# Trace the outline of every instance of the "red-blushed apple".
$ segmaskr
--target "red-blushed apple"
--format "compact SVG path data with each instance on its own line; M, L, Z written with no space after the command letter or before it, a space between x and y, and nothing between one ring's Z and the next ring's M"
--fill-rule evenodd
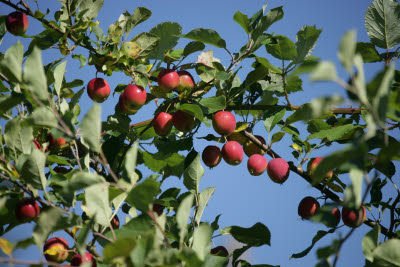
M239 132L234 132L228 135L227 136L227 140L230 141L235 141L242 145L243 145L249 140Z
M53 148L56 147L60 147L66 144L67 143L65 139L63 137L59 137L55 139L54 138L51 133L48 133L47 138L48 143L49 141L49 147Z
M314 197L308 196L301 200L298 206L298 215L304 219L308 219L315 215L318 211L320 207L320 204Z
M175 92L181 93L185 91L186 91L190 92L194 87L194 80L192 76L189 72L184 70L181 70L177 72L177 73L180 79L180 82L178 86L175 90L177 91Z
M68 249L69 249L67 241L63 238L59 237L53 237L55 238L48 239L45 243L43 248L43 252L45 257L47 261L50 261L60 263L64 262L67 259L68 255Z
M265 155L265 151L257 146L257 145L250 140L248 140L243 146L245 154L249 157L255 154ZM265 145L266 143L265 139L262 136L256 135L255 136L261 143Z
M38 139L34 139L33 141L36 148L40 150L43 150L43 148L41 144L40 145L39 141L36 140Z
M267 159L263 156L259 154L253 154L248 160L247 167L250 174L254 176L258 176L262 174L266 170L267 166Z
M212 168L218 165L222 159L221 150L219 147L210 145L205 148L202 153L202 159L205 165L211 168Z
M120 98L120 103L121 101L125 105L128 110L137 110L142 106L145 104L147 98L147 94L145 89L141 86L140 86L132 84L126 87L124 91L121 95Z
M236 127L236 121L235 117L231 112L225 111L218 111L214 116L212 122L213 127L215 131L219 134L224 135L228 135L234 132L234 131Z
M164 206L160 204L154 203L153 206L153 211L157 213L159 217L160 215L161 217L162 212L163 214Z
M90 80L87 86L87 92L90 98L94 101L98 103L102 103L103 102L109 97L110 93L111 92L110 87L106 80L105 80L101 78L95 78L91 80Z
M331 207L330 210L329 214L329 218L330 219L321 221L328 227L332 228L336 227L339 223L340 222L341 214L339 208L335 207ZM324 209L325 206L323 206L322 205L321 210Z
M195 117L181 110L176 110L178 111L175 111L172 117L172 122L175 128L180 131L186 133L186 132L190 132L194 127L195 123Z
M169 134L172 128L173 123L172 122L172 115L169 114L164 112L160 112L154 117L153 124L154 129L157 135L161 136L165 136Z
M14 35L18 36L24 34L27 30L29 25L29 21L27 16L26 14L21 12L16 11L9 14L6 19L6 27L7 31Z
M79 254L76 254L72 257L71 262L71 266L79 266L83 264L84 263L88 263L92 262L91 267L97 267L96 261L95 260L91 254L87 252L86 251L83 257Z
M358 227L363 224L363 223L366 218L366 210L364 206L362 204L362 207L357 211L356 211L343 207L342 212L342 217L343 223L347 226L354 228Z
M17 203L17 204L15 208L15 214L17 219L22 222L30 221L35 219L39 216L40 212L40 208L37 203L36 200L32 199L24 199Z
M225 143L221 151L223 159L230 165L234 166L239 164L242 162L244 155L243 149L241 145L238 142L234 141L227 141L229 142Z
M112 219L110 223L113 229L118 229L120 225L120 223L119 219L117 215L115 215Z
M289 165L284 159L280 158L275 158L270 161L267 166L267 172L270 178L273 182L281 184L285 182L288 178L290 169L289 170Z
M229 253L227 249L223 246L218 246L214 248L212 248L210 253L214 255L226 257L228 257Z
M317 158L312 158L309 162L307 166L307 168L311 176L313 175L313 173L319 164L324 158L322 157L315 157ZM326 174L326 178L329 179L333 176L333 171L331 170Z
M139 110L135 109L130 109L128 108L126 103L126 99L122 93L119 98L119 100L118 105L121 112L122 113L129 115L133 115Z
M170 92L174 90L179 86L180 82L180 78L177 72L173 70L169 69L163 69L159 74L157 78L158 85L161 90L162 91L166 93Z

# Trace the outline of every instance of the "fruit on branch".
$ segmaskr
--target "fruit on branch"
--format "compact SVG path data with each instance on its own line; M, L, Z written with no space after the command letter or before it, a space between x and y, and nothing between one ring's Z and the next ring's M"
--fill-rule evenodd
M43 150L43 148L41 144L40 145L39 141L36 140L38 139L34 139L33 141L36 148L40 150Z
M173 123L172 122L172 115L169 114L164 112L160 112L154 117L153 124L154 129L157 135L161 136L165 136L169 134L172 128Z
M159 74L157 78L157 80L159 87L163 92L168 93L174 90L179 86L180 82L180 78L177 72L173 70L169 69L163 69Z
M117 215L115 215L112 219L110 223L113 229L118 229L120 225L120 223L119 219Z
M298 215L304 219L308 219L315 215L318 211L320 207L320 204L314 197L308 196L301 200L298 206Z
M236 127L236 121L235 117L231 112L225 111L218 111L214 116L212 122L214 130L219 134L224 135L228 135L234 132L234 131Z
M49 147L52 148L56 147L60 147L66 144L67 143L65 139L63 137L59 137L56 139L55 140L51 133L48 133L46 141L47 140L49 143Z
M332 207L330 210L329 215L328 213L329 217L327 219L322 221L326 226L332 228L336 227L339 223L340 222L341 214L339 208L335 207ZM320 209L322 209L326 206L324 206Z
M363 223L366 218L366 210L364 206L362 204L362 207L357 211L353 210L343 207L342 212L342 217L343 223L347 226L354 228L358 227L363 224Z
M98 103L102 103L103 102L109 97L110 93L110 87L106 80L105 80L101 78L93 78L95 79L90 80L87 86L87 92L90 98L94 101Z
M218 246L214 248L212 248L210 253L214 255L222 256L224 257L228 257L229 255L229 253L227 249L223 246Z
M271 160L268 164L267 168L267 172L270 178L273 182L281 184L285 182L288 178L290 169L289 170L289 165L284 159L280 158L276 158Z
M258 176L262 174L266 170L267 166L267 159L263 156L259 154L255 154L251 156L250 157L248 161L247 166L247 167L250 174L254 176Z
M239 132L234 132L232 133L227 136L227 140L230 141L236 141L240 144L243 145L249 140Z
M230 165L234 166L239 164L242 162L244 155L243 149L241 145L238 142L234 141L227 141L229 142L225 143L221 151L223 159Z
M137 109L130 109L127 107L126 100L123 94L121 94L119 98L118 107L119 105L120 112L129 115L133 115L139 110Z
M96 267L97 265L95 260L91 254L87 252L86 251L83 257L79 254L76 254L72 257L71 262L71 266L79 266L83 264L84 263L88 263L92 262L91 267Z
M9 14L6 19L6 27L7 31L16 36L22 35L23 34L27 31L29 24L28 18L26 14L21 12L16 11Z
M192 76L189 72L184 70L181 70L177 72L177 73L180 79L179 85L178 86L175 90L177 91L175 92L181 93L185 91L190 92L194 87L195 82Z
M211 168L217 166L220 162L222 158L221 151L221 150L219 147L210 145L205 148L202 153L202 159L205 165Z
M122 94L120 95L119 100L119 105L121 112L126 114L131 115L135 114L139 108L145 104L147 98L147 94L144 88L141 86L133 85L133 84L127 86Z
M245 154L249 157L255 154L265 155L265 151L257 146L255 143L250 140L246 140L248 141L243 146ZM261 136L257 135L254 135L261 143L265 145L266 143L265 139Z
M164 206L160 204L154 203L153 206L153 211L157 213L159 217L160 215L161 217L162 212L163 214Z
M324 158L322 157L315 157L317 158L312 158L309 162L307 166L307 168L311 176L313 175L313 173L319 164ZM326 174L326 178L328 179L332 178L333 174L333 171L331 170Z
M43 248L43 252L45 257L47 261L50 261L60 263L64 262L67 259L68 255L68 245L67 241L63 238L59 237L53 237L55 238L48 239L45 243Z
M39 216L40 212L40 208L37 203L36 200L32 199L24 199L17 203L15 210L16 217L19 221L24 222L33 220Z
M195 117L181 110L177 110L173 115L172 118L172 122L175 128L180 131L183 132L189 132L193 129L195 124Z

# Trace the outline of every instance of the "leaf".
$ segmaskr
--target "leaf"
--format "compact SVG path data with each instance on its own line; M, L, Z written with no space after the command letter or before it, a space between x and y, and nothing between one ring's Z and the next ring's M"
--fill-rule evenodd
M86 64L86 59L83 55L79 54L72 54L72 58L77 59L79 60L81 65L80 64L80 68L84 67Z
M184 238L186 236L187 232L187 224L190 214L191 209L193 204L194 196L193 194L190 194L184 198L181 202L179 206L177 211L176 216L177 225L180 231L179 230L180 242L180 247L182 247Z
M188 33L181 36L181 37L201 42L205 44L209 44L220 48L226 48L226 44L225 40L223 40L217 32L211 29L208 29L198 28L193 30Z
M372 266L375 267L396 267L400 266L400 252L398 248L400 247L400 240L398 239L389 239L389 240L380 244L373 252L373 261Z
M201 221L201 218L205 208L206 207L209 200L214 193L215 191L215 187L209 187L205 189L199 194L199 199L198 208L195 219L197 223L197 226L199 226Z
M67 62L68 61L65 61L55 67L54 72L54 80L55 80L54 84L54 88L58 96L60 95L60 92L62 84L64 77L65 70Z
M47 81L43 67L41 56L41 52L40 52L39 48L35 47L32 52L27 58L25 62L23 80L27 87L30 92L32 93L43 102L47 102L49 96L47 86Z
M83 171L78 171L73 174L71 178L67 181L66 185L62 188L61 193L64 194L72 194L78 191L99 183L104 183L105 181L104 177L99 175L95 173L90 173Z
M379 244L380 228L379 224L376 224L373 229L368 232L364 237L362 241L362 248L365 258L371 262L373 261L373 252Z
M126 201L131 204L135 206L138 209L143 212L147 211L149 208L149 204L153 203L155 198L160 192L160 183L158 182L154 179L150 177L134 187L128 195Z
M25 99L22 95L11 94L9 95L0 95L0 114L4 116L4 115L14 107L20 103Z
M32 236L34 240L38 247L41 247L42 245L46 240L49 235L49 234L55 230L58 223L62 216L62 212L60 209L56 208L50 208L46 210L41 212L36 225L33 231Z
M77 248L79 253L82 254L85 252L86 246L87 238L94 224L94 218L91 218L88 223L86 223L80 231L79 234L76 239L76 248Z
M44 153L37 149L33 149L31 154L27 155L25 160L21 168L18 169L21 175L21 179L32 186L37 189L44 189L47 180L46 179L44 172L46 158Z
M159 39L156 35L150 33L146 33L144 32L140 34L131 39L130 42L133 42L140 46L140 51L137 56L140 57L145 57L150 55L158 45Z
M91 20L97 17L97 15L101 9L104 3L104 0L81 0L83 1L79 1L79 13L85 14L83 16L83 17Z
M283 12L283 7L281 6L269 10L265 16L262 16L264 12L264 8L258 12L259 16L253 17L255 16L252 17L250 22L251 22L254 29L252 33L252 38L256 43L260 36L261 39L262 33L263 33L268 30L269 27L274 23L278 21L283 18L284 13Z
M105 246L103 251L104 255L104 262L110 264L112 263L112 260L121 257L128 257L136 245L136 239L131 237L127 237L123 238L119 238L113 242L108 244Z
M273 134L271 138L271 144L278 142L282 139L285 134L285 132L277 132Z
M128 12L124 13L124 15L128 17L126 21L125 27L125 31L128 33L135 27L139 24L145 21L151 16L152 12L148 9L144 7L137 7L132 14L133 15L127 16L129 14Z
M305 256L309 253L316 243L326 235L329 233L333 233L335 230L336 229L332 229L327 232L328 231L321 231L323 230L318 231L316 235L314 236L312 240L312 244L306 249L303 251L299 253L292 254L290 258L290 259L297 258L301 258Z
M326 130L322 130L318 132L312 134L308 136L307 140L313 139L315 138L322 139L326 138L329 141L335 141L349 138L356 130L361 128L363 127L359 125L347 124L346 125L338 126L337 127Z
M321 29L317 29L316 26L310 26L304 25L298 32L296 36L296 44L297 56L294 60L294 64L295 62L297 64L302 62L308 58L313 50L322 31Z
M283 60L294 60L297 56L297 52L295 44L288 38L282 35L277 35L273 37L273 41L265 45L266 47L267 52L276 58Z
M226 108L226 97L222 95L223 96L217 96L205 98L202 98L199 102L199 104L206 108L206 114L211 114L224 109Z
M6 20L7 16L6 15L2 15L1 17L0 15L0 46L1 44L4 36L7 32L6 25Z
M313 70L310 76L310 81L322 81L326 80L329 81L333 81L337 79L337 74L335 66L332 62L324 61L320 62L319 62Z
M112 212L110 207L108 195L109 195L108 190L108 183L98 183L90 186L85 189L85 200L87 209L85 210L86 214L90 217L94 217L94 221L97 223L107 227L109 226L109 219L111 216Z
M270 133L277 123L281 120L282 120L285 115L286 111L286 109L282 107L273 107L264 112L263 116L264 126L268 133Z
M181 26L177 23L167 22L165 22L158 25L149 31L151 33L159 37L160 41L159 41L158 45L154 51L150 56L152 58L158 59L162 59L165 51L172 49L178 44L178 41L182 32L182 30Z
M258 222L249 228L245 228L237 226L231 226L220 230L221 234L225 235L230 234L239 242L246 244L250 246L258 247L264 245L270 246L271 233L267 227L263 224Z
M400 5L397 1L389 0L375 0L367 9L365 16L365 26L369 37L372 43L377 46L381 48L388 49L392 48L396 46L400 43Z
M195 52L204 50L205 49L205 45L201 42L194 41L190 42L185 46L183 53L183 56L187 57L189 55Z
M362 192L363 174L363 170L356 168L352 168L350 171L349 175L352 182L352 184L348 186L347 187L345 191L343 205L350 209L354 209L357 210L361 207L362 197Z
M4 140L7 145L12 148L13 147L18 150L26 154L30 154L31 152L33 139L33 131L32 127L24 126L21 118L15 117L6 124L4 132Z
M136 141L131 148L130 147L126 154L124 164L124 168L132 185L136 184L137 180L137 176L135 172L136 166L137 156L138 142Z
M386 113L388 105L390 89L393 80L394 74L394 64L391 64L389 68L386 70L383 78L382 81L379 86L377 93L373 99L372 104L373 104L373 108L377 111L380 122L376 122L382 124L380 125L384 125L386 120Z
M22 81L22 72L23 52L24 48L22 44L21 44L19 40L17 43L8 48L4 55L4 57L2 61L1 62L2 72L12 81L18 82L18 83Z
M356 53L360 54L361 55L363 60L365 63L369 63L378 62L382 60L378 52L373 44L371 43L357 42L356 45Z
M47 127L52 128L52 127L56 128L58 126L58 122L52 110L51 110L47 107L39 107L34 110L31 115L29 115L24 123L24 124L39 127Z
M199 153L194 150L192 150L187 156L185 160L185 166L184 177L183 182L186 188L190 191L197 194L199 189L199 183L205 171L201 164L201 159L200 153Z
M248 73L245 80L243 81L243 85L246 89L250 87L251 85L260 80L264 80L268 73L268 70L265 66L261 65L260 65L255 68L255 69Z
M176 107L176 110L180 110L184 111L189 114L193 116L201 121L203 121L203 113L200 107L201 106L199 106L195 104L183 104Z
M140 151L137 164L141 164L143 163L151 170L158 173L162 173L164 178L173 175L179 177L183 174L185 157L177 153L172 153L174 154L159 152L154 154L143 151Z
M338 56L341 62L344 67L349 73L353 72L352 68L352 64L356 49L356 31L352 30L346 33L342 38L340 43L339 48Z
M234 15L233 20L239 24L245 31L248 35L251 29L250 22L250 21L248 17L244 14L239 11L237 11Z
M207 257L206 256L210 254L211 246L211 237L213 232L211 228L208 224L201 224L201 225L197 227L193 235L193 247L192 245L193 250L197 253L199 260L203 260Z
M135 59L137 58L141 50L141 48L137 43L133 42L126 42L121 45L121 52L122 54L127 56L128 57Z
M0 247L3 252L4 253L9 256L10 256L14 248L14 244L9 241L3 238L0 238Z
M101 106L95 103L82 120L80 126L83 142L88 145L91 150L95 152L100 152L100 144L101 136L100 138L101 128Z

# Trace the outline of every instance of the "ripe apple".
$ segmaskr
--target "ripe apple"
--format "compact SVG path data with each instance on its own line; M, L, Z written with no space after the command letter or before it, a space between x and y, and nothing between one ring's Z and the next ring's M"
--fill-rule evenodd
M332 207L331 209L330 207L329 220L324 220L323 223L328 227L332 228L336 227L339 223L340 222L341 214L339 208L335 207ZM326 206L324 206L320 209L322 209Z
M211 250L211 254L219 256L228 257L229 253L227 249L223 246L218 246L212 249Z
M120 223L119 219L117 215L116 215L112 218L111 222L110 222L113 229L118 229L120 225Z
M29 23L28 18L26 14L21 12L16 11L9 14L6 19L6 27L7 31L14 35L18 36L24 34L27 30Z
M159 74L157 78L157 80L159 87L163 92L167 93L172 91L178 87L180 83L180 78L177 72L173 70L169 69L163 69Z
M234 166L239 164L242 162L244 155L243 149L241 145L238 142L234 141L227 141L229 142L225 143L223 147L221 152L224 160L229 164Z
M289 165L284 159L280 158L276 158L271 160L268 164L267 168L267 172L270 178L273 182L281 184L285 182L288 178L289 174Z
M244 150L245 154L249 157L255 154L265 155L265 151L257 146L257 145L250 140L248 140L244 145ZM266 143L265 139L262 136L256 135L255 136L261 143L265 145Z
M318 157L311 159L308 164L307 167L311 176L319 164L324 158L322 157ZM326 178L328 179L332 178L333 174L333 171L331 170L326 174Z
M160 215L161 217L162 212L163 214L164 206L160 204L154 203L153 206L153 211L157 213L159 217Z
M259 176L260 175L266 170L267 166L267 161L265 157L261 155L257 154L253 154L255 155L250 156L249 161L248 159L247 167L251 175L255 176Z
M217 166L220 162L222 158L221 154L221 150L219 147L209 145L211 146L207 146L203 151L202 155L202 159L205 165L211 168Z
M194 127L195 123L195 117L181 110L177 110L173 115L172 118L172 122L175 128L182 132L187 132L191 131Z
M227 140L230 141L236 141L240 144L243 145L249 140L239 132L234 132L228 135L227 136Z
M56 147L60 147L66 144L67 143L65 139L63 137L59 137L56 139L54 139L51 133L48 133L47 138L48 143L49 141L49 146L53 148Z
M315 215L318 211L320 207L320 205L318 201L314 198L310 196L306 196L308 197L303 198L299 204L298 209L298 215L304 219L308 219Z
M137 109L130 109L128 108L126 103L126 99L122 93L119 98L119 100L118 105L121 112L122 113L129 115L133 115L139 110Z
M160 112L154 117L153 124L154 129L158 136L165 136L169 134L172 128L173 122L172 123L173 116L169 114L164 112Z
M194 87L194 80L191 74L188 72L184 70L180 70L182 71L178 71L177 73L180 79L180 82L178 86L175 90L177 91L175 92L181 93L185 91L186 91L190 92Z
M95 260L91 254L87 252L86 251L83 257L79 254L76 254L72 257L71 262L71 266L79 266L83 264L84 263L92 263L91 265L92 267L96 267L97 265Z
M127 110L137 110L142 106L145 104L147 98L147 94L145 89L141 86L140 86L132 84L127 86L122 94L121 94L119 102L126 106Z
M59 237L55 237L55 238L48 239L45 243L43 249L44 255L47 261L50 261L60 263L64 262L67 259L68 255L68 245L67 241L63 238Z
M212 123L213 125L214 130L219 134L224 135L228 135L234 132L234 131L236 127L236 121L235 117L231 112L225 111L219 111L214 115Z
M40 208L37 203L34 199L24 199L17 203L15 210L16 218L20 221L24 222L33 220L39 216L40 212Z
M87 92L90 98L94 101L100 103L104 102L109 96L110 94L110 87L106 80L105 80L101 78L95 78L91 80L90 81L87 86Z
M358 227L363 224L363 223L366 218L366 210L364 206L362 204L362 207L357 211L351 210L344 207L343 206L342 213L342 219L344 224L350 227L354 228Z

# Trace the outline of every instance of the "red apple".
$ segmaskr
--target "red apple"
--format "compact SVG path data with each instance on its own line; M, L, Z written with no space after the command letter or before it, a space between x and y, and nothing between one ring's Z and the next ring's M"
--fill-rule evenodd
M320 207L320 205L318 201L314 198L310 196L306 196L308 197L303 198L299 204L298 209L298 215L302 217L304 219L308 219L315 215L319 209Z
M244 145L244 150L245 154L249 157L255 154L265 155L265 151L264 150L260 148L250 140L248 140ZM266 143L265 139L262 136L256 135L255 136L261 143L265 145Z
M311 176L319 164L324 158L322 157L315 157L317 158L312 158L309 162L307 166L307 167L309 171ZM333 171L331 170L326 174L326 178L329 179L333 176Z
M17 203L15 210L16 218L20 221L24 222L33 220L38 217L40 213L40 209L37 203L34 199L25 199Z
M92 267L96 267L97 265L95 260L91 254L87 252L86 251L83 257L79 254L76 254L72 257L71 262L71 266L79 266L83 264L84 263L92 263L91 265Z
M59 147L65 145L67 143L65 139L63 137L59 137L56 139L54 139L52 135L50 134L52 133L48 133L47 138L48 143L49 141L49 146L53 148L55 147Z
M236 141L240 144L243 145L249 140L239 132L234 132L232 133L227 136L227 140L230 141Z
M358 227L363 224L363 223L366 218L366 210L364 206L363 206L357 211L351 210L344 207L343 206L342 213L342 219L344 224L350 227L354 228Z
M243 149L241 145L238 142L234 141L230 141L226 143L225 143L222 149L222 155L224 160L229 164L234 166L239 164L242 162L244 155Z
M177 91L175 92L181 93L185 91L186 91L190 92L194 87L194 80L191 74L188 72L184 70L182 70L177 72L178 76L179 74L180 82L178 86L175 90Z
M324 220L323 223L328 227L334 228L335 227L339 224L341 216L341 214L339 208L335 207L332 207L330 210L329 217L330 215L330 220ZM322 209L325 207L323 206L321 209Z
M163 214L164 206L160 204L154 203L153 206L153 211L157 213L159 217L160 215L161 217L162 212Z
M120 225L120 223L119 219L117 215L116 215L112 218L111 222L110 222L113 229L118 229Z
M225 247L223 246L218 246L212 249L211 250L211 254L216 255L220 255L224 257L228 257L229 253Z
M273 182L281 184L285 182L288 178L289 174L289 165L284 159L280 158L276 158L271 160L268 164L267 168L267 172L270 178Z
M194 127L195 123L195 117L181 110L177 110L173 115L172 118L172 122L175 128L182 132L187 132L191 131Z
M43 150L43 148L41 144L36 140L38 139L34 139L33 141L36 148L40 150Z
M9 14L6 19L6 25L7 31L14 35L18 36L24 34L27 30L29 23L28 18L26 14L21 12L16 11Z
M213 125L214 130L219 134L224 135L228 135L234 132L234 131L236 127L236 121L235 117L231 112L225 111L219 111L214 115L212 123Z
M153 124L154 129L158 136L165 136L169 134L172 128L172 120L173 116L169 114L164 112L160 112L154 117Z
M221 150L219 147L209 145L211 146L207 146L203 151L202 155L202 159L205 165L211 168L217 166L220 162L222 157L221 156Z
M140 86L132 84L126 87L124 91L121 95L120 98L120 102L122 101L125 106L126 104L126 108L130 110L136 110L138 109L145 104L147 98L147 94L145 89L141 86Z
M126 103L126 99L122 92L119 98L119 100L118 105L121 112L122 113L129 115L133 115L139 110L135 109L129 109Z
M87 88L87 92L90 98L94 101L100 103L104 102L109 96L110 94L110 87L106 80L105 80L101 78L94 78L88 83Z
M264 172L267 167L267 161L265 157L259 154L255 154L251 156L250 157L248 161L247 166L247 167L251 175L255 176L259 176L260 175Z
M157 80L159 87L163 92L167 93L172 91L178 87L180 83L180 78L177 72L173 70L169 69L163 69L159 74L157 78Z
M68 245L67 241L63 238L59 237L55 237L55 238L48 239L45 243L43 249L44 255L47 261L50 261L60 263L64 262L67 259L68 255Z

